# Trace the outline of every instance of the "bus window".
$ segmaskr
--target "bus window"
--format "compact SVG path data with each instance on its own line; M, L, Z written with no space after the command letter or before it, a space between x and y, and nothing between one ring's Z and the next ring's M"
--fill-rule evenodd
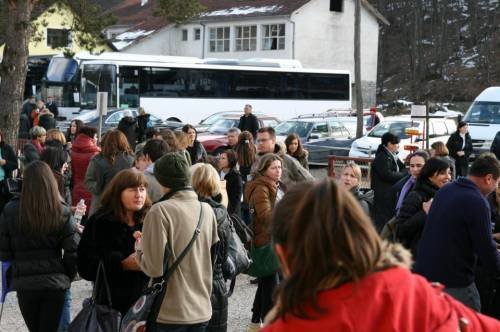
M120 98L120 108L125 108L130 107L135 108L139 106L139 73L140 67L120 67L120 84L119 88Z
M500 102L478 101L473 104L471 108L464 117L464 121L474 123L500 124Z

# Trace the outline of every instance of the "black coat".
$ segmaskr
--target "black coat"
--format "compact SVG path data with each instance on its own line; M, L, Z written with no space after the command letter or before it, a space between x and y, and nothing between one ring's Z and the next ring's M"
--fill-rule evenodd
M145 138L146 129L148 128L148 123L150 120L150 115L148 114L143 114L145 115L141 115L137 116L137 138L138 142L142 142Z
M239 121L238 128L242 131L248 131L252 134L254 139L256 139L257 132L259 128L259 122L256 116L252 114L251 114L247 116L245 115L241 116Z
M465 136L465 146L462 150L463 140L458 131L457 131L450 136L446 144L450 155L455 161L456 172L456 176L466 176L468 173L469 156L473 153L473 149L471 137L468 132ZM458 156L457 152L464 150L465 156Z
M47 113L45 114L41 114L39 117L39 126L43 127L46 130L55 129L56 127L56 121L53 114L49 114Z
M5 143L0 143L1 158L5 160L6 160L6 164L2 166L4 170L5 174L5 178L11 178L12 176L12 172L17 169L18 165L18 163L16 155L13 148L9 145Z
M62 217L63 221L59 230L50 234L39 237L28 236L19 229L19 215L20 199L16 196L6 205L0 219L0 261L12 260L12 264L8 271L9 280L11 289L15 291L46 290L64 290L69 288L71 281L76 275L77 248L79 237L75 230L75 224L70 220L70 208L65 205Z
M226 283L223 274L223 266L227 259L228 255L228 242L231 235L231 226L228 213L222 204L212 199L201 198L200 201L207 203L212 207L217 220L217 229L219 241L216 245L216 256L213 271L213 284L211 296L212 314L207 331L224 332L227 330L228 304Z
M149 279L142 271L129 271L123 269L121 262L131 254L135 252L134 244L135 240L133 233L142 229L142 224L138 223L135 227L130 227L125 223L121 222L111 215L104 214L102 210L98 210L88 221L84 230L78 249L78 271L82 278L91 281L95 281L99 260L103 261L110 288L112 304L114 308L118 310L124 315L132 304L138 299L142 291L147 285ZM103 292L99 292L99 302L105 302Z
M424 228L427 216L422 207L423 202L427 202L434 197L438 189L437 187L427 180L417 182L413 190L408 194L404 200L396 220L397 220L397 237L402 244L408 249L410 249L415 260L419 241Z
M398 157L397 162L395 159L383 145L379 145L375 158L371 166L371 187L374 191L374 214L375 224L380 231L385 224L394 214L394 208L393 204L394 200L392 186L397 182L408 174L403 162Z
M118 126L118 130L120 130L126 136L130 146L134 149L137 141L137 134L138 128L136 119L132 117L128 116L122 118L119 123Z
M235 214L241 217L241 200L243 193L243 182L241 176L237 170L232 169L225 175L224 179L226 180L226 189L228 197L228 205L227 210L230 215Z
M187 147L186 151L189 153L192 165L202 162L202 163L206 162L207 158L207 153L205 149L201 143L197 140L195 140L192 146Z

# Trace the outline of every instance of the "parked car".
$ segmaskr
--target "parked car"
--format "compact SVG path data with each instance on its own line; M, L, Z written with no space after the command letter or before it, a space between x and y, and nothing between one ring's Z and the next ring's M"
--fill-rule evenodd
M351 124L350 126L343 123L349 123L356 120L352 117L339 117L335 116L331 117L315 116L309 117L300 117L285 121L281 123L275 128L277 139L279 141L284 141L288 135L294 133L298 135L302 143L310 142L318 140L323 140L329 138L351 138L355 136L355 126L353 131Z
M309 154L308 161L310 165L319 165L323 166L328 165L328 157L332 155L341 156L348 156L352 143L356 138L350 138L342 139L332 138L330 139L319 140L312 142L306 143L302 146L307 150Z
M218 120L222 118L224 118L224 116L233 116L231 115L237 116L241 116L242 115L242 111L238 111L234 110L236 111L229 111L219 112L215 113L200 121L199 125L195 125L195 127L198 133L200 133L207 132L211 125L212 125Z
M207 131L198 135L198 139L203 145L208 153L216 155L220 153L222 147L227 145L227 139L226 135L229 129L238 126L241 112L237 114L225 114L222 116L209 127ZM257 114L260 127L274 127L280 123L279 120L275 117L259 114Z
M399 116L395 117L386 117L384 122L377 125L367 134L353 142L348 156L355 157L374 157L377 149L381 142L381 138L384 133L390 132L396 135L401 139L399 156L402 160L411 152L404 147L416 144L421 148L425 148L424 119L413 119L409 116ZM451 118L438 117L429 119L429 146L433 143L437 141L447 142L449 135L456 131L456 121ZM405 133L407 128L414 128L423 134L412 138Z
M105 115L103 116L102 129L102 134L112 129L117 128L120 120L125 116L125 112L131 112L133 117L137 117L138 113L136 109L122 109L118 110L114 110L110 111ZM92 110L83 113L73 119L78 119L84 122L88 126L98 128L99 124L99 115L96 110ZM159 128L163 128L176 129L183 126L183 123L172 121L164 121L154 115L150 115L150 119L152 122L154 127ZM70 121L59 126L60 130L65 130L69 127Z

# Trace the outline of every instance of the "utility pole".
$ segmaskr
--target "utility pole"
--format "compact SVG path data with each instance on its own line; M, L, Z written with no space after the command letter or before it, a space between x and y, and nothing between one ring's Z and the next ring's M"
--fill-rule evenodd
M355 72L355 83L356 105L357 122L356 137L359 138L363 135L363 100L362 96L361 75L361 57L360 52L361 44L360 40L361 26L361 0L355 0L355 16L354 43L354 50Z

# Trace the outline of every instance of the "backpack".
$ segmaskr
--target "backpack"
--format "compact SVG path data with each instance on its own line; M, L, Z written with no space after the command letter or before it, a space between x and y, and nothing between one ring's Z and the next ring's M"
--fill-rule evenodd
M230 225L231 233L228 239L227 248L228 255L226 261L223 266L224 279L230 279L231 283L228 296L231 296L234 290L237 275L248 270L252 262L248 251L245 247L245 243L252 240L253 235L250 229L245 224L237 215L234 214L229 216L231 227Z

